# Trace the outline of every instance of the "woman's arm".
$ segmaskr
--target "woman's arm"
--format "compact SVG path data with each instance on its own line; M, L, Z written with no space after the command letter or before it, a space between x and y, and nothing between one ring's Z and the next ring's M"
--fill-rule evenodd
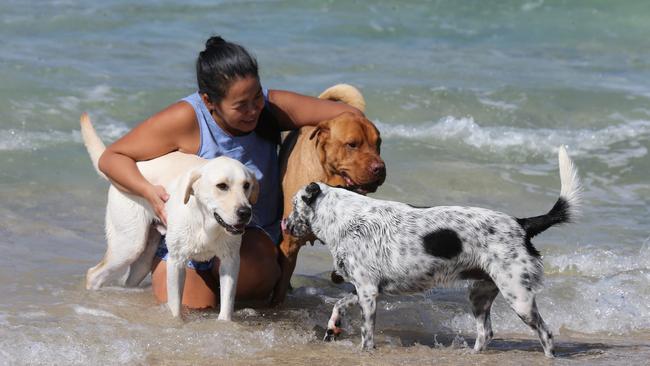
M269 90L268 97L272 107L271 109L280 124L280 127L284 130L296 129L308 125L315 125L321 121L333 118L344 112L350 112L364 116L363 113L357 109L344 103L331 101L303 95L293 92L278 90Z
M99 169L120 188L130 193L138 195L148 200L157 215L166 223L166 216L164 210L164 203L168 196L163 187L153 185L144 178L136 166L137 161L149 160L177 150L188 153L196 153L200 140L195 115L191 106L183 102L174 104L144 121L124 136L116 141L105 150L99 160Z

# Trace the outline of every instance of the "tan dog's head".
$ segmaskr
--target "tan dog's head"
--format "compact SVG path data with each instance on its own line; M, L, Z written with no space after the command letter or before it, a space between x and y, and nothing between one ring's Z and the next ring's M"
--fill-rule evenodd
M386 175L385 163L380 156L380 150L381 140L379 132L372 122L361 115L345 112L333 119L320 122L310 136L315 142L321 163L328 176L327 185L341 185L358 193L365 194L369 192L375 192L380 185L384 182Z
M231 234L236 235L241 235L252 217L252 204L256 203L259 192L259 184L254 174L239 161L226 157L218 157L188 174L184 183L185 190L184 203L188 203L190 196L194 196L201 211L207 221L205 225L217 224Z

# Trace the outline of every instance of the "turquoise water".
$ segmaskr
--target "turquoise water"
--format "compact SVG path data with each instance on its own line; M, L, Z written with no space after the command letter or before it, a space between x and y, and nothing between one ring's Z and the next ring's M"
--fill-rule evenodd
M104 140L112 141L152 114L195 90L194 61L206 38L215 33L244 45L258 57L264 86L315 95L330 85L343 82L357 86L367 99L367 116L379 126L389 178L374 196L422 205L455 204L489 207L522 217L539 215L549 209L559 192L556 147L565 144L579 169L584 185L583 217L577 224L549 230L535 240L546 264L546 288L540 295L540 311L560 339L618 338L626 345L647 342L650 325L650 158L650 3L643 1L434 1L430 2L346 1L201 1L183 2L140 1L136 4L112 0L94 4L71 1L7 1L0 3L0 289L0 363L157 363L156 348L180 361L227 359L244 363L259 355L276 359L275 348L295 347L316 360L326 360L315 326L324 326L333 300L343 292L323 279L331 264L323 246L303 249L294 285L298 287L283 310L240 310L238 326L215 325L213 314L198 315L187 325L172 324L165 309L153 303L147 287L126 291L115 287L93 294L82 287L84 272L103 256L103 224L106 184L95 175L78 133L78 115L88 111ZM378 339L383 357L435 357L436 349L403 348L412 337L420 344L431 345L433 333L447 339L459 333L473 339L474 326L461 290L447 289L412 297L388 299L380 304L379 326L386 330ZM499 299L493 321L497 336L526 338L532 335ZM624 362L614 347L567 347L577 362L603 348L603 360ZM359 338L358 327L352 327L349 339L326 349L350 354ZM540 353L518 353L506 344L499 353L516 365L518 358ZM163 335L154 342L147 337L152 331ZM198 335L210 334L210 342Z

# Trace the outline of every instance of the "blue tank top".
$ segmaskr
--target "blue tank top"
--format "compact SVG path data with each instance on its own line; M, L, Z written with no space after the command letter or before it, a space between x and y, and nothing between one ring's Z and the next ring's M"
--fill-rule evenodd
M257 203L253 207L253 218L250 225L260 227L270 236L274 243L279 243L281 234L280 223L282 212L282 201L280 184L278 148L280 140L280 130L276 120L272 115L268 101L268 90L263 90L265 104L259 119L256 129L248 134L240 136L232 136L222 130L213 118L200 96L198 92L182 99L193 107L200 127L200 147L197 155L207 159L211 159L221 156L226 156L237 160L241 162L254 173L259 182L260 190Z

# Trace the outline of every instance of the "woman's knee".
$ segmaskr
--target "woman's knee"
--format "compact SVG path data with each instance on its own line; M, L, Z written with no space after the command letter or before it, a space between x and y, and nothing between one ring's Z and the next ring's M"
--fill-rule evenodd
M279 265L277 260L278 252L277 246L273 242L266 233L258 229L254 231L249 235L244 237L242 244L241 256L243 260L250 262L250 267L254 268L258 268L263 271L265 275L272 275L276 270L280 271Z
M215 307L218 297L218 282L214 279L209 271L197 271L188 268L186 271L186 277L183 286L183 293L182 304L190 308L197 309ZM161 303L167 302L166 261L156 258L152 266L152 274L151 272L153 294L157 301Z
M268 295L279 278L280 274L280 269L277 259L277 248L268 236L260 230L256 230L248 233L244 237L242 242L240 266L240 276L238 290L242 295L248 295L256 297L262 297Z

